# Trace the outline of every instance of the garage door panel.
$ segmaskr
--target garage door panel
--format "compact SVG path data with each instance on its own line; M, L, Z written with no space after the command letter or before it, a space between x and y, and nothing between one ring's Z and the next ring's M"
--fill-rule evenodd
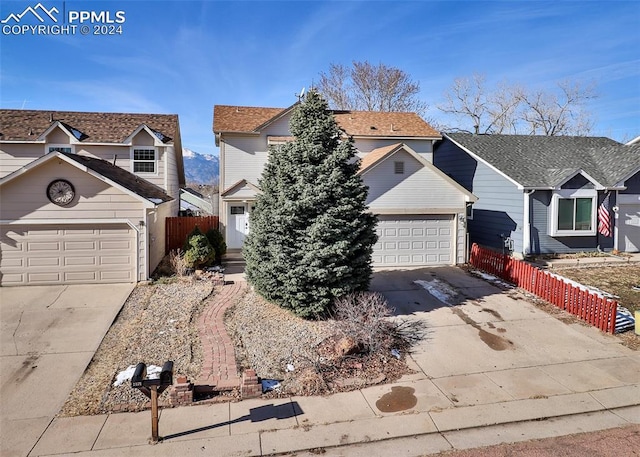
M60 251L60 242L27 242L27 252L34 251Z
M38 267L45 266L49 267L54 266L60 266L60 259L57 257L31 257L27 259L27 265L30 267Z
M410 266L451 264L453 256L453 215L380 215L376 232L380 238L374 246L373 263L380 266Z
M136 282L136 239L134 230L125 224L113 224L103 226L91 227L87 225L67 226L54 228L47 226L35 226L27 227L18 225L4 226L0 227L1 238L0 249L0 267L2 271L0 282L4 285L53 284L76 283L95 283Z
M640 252L640 205L636 204L625 204L619 206L618 219L618 235L619 237L621 250L628 252Z

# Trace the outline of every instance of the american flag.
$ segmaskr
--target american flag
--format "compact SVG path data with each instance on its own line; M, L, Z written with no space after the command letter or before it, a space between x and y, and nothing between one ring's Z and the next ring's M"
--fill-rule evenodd
M598 208L598 232L604 236L611 237L611 231L610 202L610 192L607 194Z

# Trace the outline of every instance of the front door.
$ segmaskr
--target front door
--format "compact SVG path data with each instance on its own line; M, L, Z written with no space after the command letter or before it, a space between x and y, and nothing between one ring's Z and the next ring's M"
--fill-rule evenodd
M244 240L249 231L249 222L248 205L245 203L231 203L229 206L228 222L227 227L227 247L230 249L238 249L242 248Z

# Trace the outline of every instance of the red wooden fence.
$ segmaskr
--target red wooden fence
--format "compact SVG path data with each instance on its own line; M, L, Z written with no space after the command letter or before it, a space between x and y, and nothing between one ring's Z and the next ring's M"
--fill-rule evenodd
M470 261L471 265L507 281L530 292L564 310L576 316L601 330L613 334L615 330L617 302L571 284L543 270L504 254L481 247L474 243L472 247Z
M171 251L177 249L182 249L187 236L197 225L204 234L211 228L218 228L219 220L218 216L201 216L199 217L172 217L166 218L165 231L165 255Z

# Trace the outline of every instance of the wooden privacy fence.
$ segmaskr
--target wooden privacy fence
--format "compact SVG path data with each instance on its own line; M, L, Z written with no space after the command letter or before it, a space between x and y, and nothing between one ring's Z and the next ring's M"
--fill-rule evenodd
M198 217L172 217L166 218L165 229L165 255L171 251L177 249L182 249L187 236L197 225L204 234L211 228L218 229L219 220L218 216L200 216Z
M470 261L471 265L507 281L530 292L598 328L611 334L615 333L616 315L618 305L616 301L603 297L596 293L579 287L525 262L489 249L483 248L474 243L472 247Z

